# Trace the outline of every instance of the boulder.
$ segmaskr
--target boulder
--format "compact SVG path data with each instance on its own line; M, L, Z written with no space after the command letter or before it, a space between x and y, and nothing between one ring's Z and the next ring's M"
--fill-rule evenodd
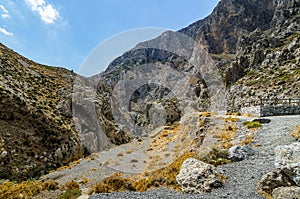
M228 159L229 159L233 161L240 161L245 159L250 156L254 155L255 153L253 149L246 145L247 146L242 146L239 145L231 147L228 151L229 152Z
M300 198L300 187L294 186L290 187L280 187L273 190L272 195L273 199L293 199Z
M283 146L279 146L275 148L275 166L279 169L280 169L296 183L296 185L300 186L300 143L298 142L291 143L293 144Z
M218 177L216 168L212 165L203 162L193 158L189 158L183 162L183 164L179 174L176 178L177 181L181 187L183 192L188 193L197 193L210 192L212 189L220 187L224 184L222 182Z
M294 181L293 181L281 170L275 170L277 171L272 171L266 174L262 177L260 181L258 181L257 185L259 192L264 194L266 193L269 195L271 195L273 190L279 187L287 187L295 185Z
M272 121L270 119L262 118L258 118L251 121L254 122L258 122L262 124L266 123L270 123Z

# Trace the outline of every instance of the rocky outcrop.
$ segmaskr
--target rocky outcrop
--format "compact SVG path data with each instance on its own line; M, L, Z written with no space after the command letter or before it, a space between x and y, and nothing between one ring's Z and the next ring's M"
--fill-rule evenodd
M258 27L254 32L243 32L239 38L236 56L235 60L225 66L225 75L224 79L226 84L229 88L230 98L228 101L230 105L236 107L243 106L243 102L252 100L257 101L261 99L288 98L298 98L300 94L296 87L299 87L299 80L300 76L298 68L300 62L299 58L300 48L299 44L300 34L300 30L299 26L300 20L299 14L300 10L300 5L298 0L278 1L273 1L274 12L269 29L265 30Z
M289 194L299 193L299 183L300 175L299 171L300 157L300 143L296 142L289 145L276 147L275 152L275 165L277 168L277 170L270 172L263 176L261 180L257 184L259 192L263 194L269 196L273 194L273 198L288 198Z
M198 193L209 192L216 188L221 187L223 184L221 180L218 177L216 168L212 165L203 162L193 158L189 158L183 162L179 175L176 177L177 181L181 187L183 192L190 193Z
M241 146L237 145L232 147L227 151L229 152L228 159L232 160L233 161L241 161L245 159L250 156L253 156L255 153L253 149L246 145L247 146Z
M289 178L293 180L296 185L300 186L300 144L299 142L295 142L291 144L284 146L280 146L276 147L275 152L275 157L276 155L275 161L275 165L277 168L282 170Z
M287 187L294 186L295 184L283 171L277 170L279 171L273 171L266 174L265 174L257 184L257 187L260 194L265 195L272 195L273 190L279 187Z
M299 198L300 194L300 187L293 186L291 187L280 187L273 190L272 195L273 199L294 199Z
M228 54L235 54L237 49L237 43L239 39L241 31L253 31L258 27L263 30L268 29L273 16L274 10L273 6L272 1L265 0L261 1L257 0L244 1L240 0L227 0L225 1L220 1L212 13L209 17L205 19L206 23L199 28L197 37L202 43L206 44L209 52L215 54L219 54L223 53Z

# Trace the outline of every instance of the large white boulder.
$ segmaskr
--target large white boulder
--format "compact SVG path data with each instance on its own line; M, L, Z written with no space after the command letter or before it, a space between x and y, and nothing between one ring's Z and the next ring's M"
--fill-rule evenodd
M296 184L296 185L300 186L300 144L299 142L295 142L289 145L281 146L276 147L275 152L275 166L279 169L280 169L293 180Z
M183 162L179 175L176 176L177 181L181 187L183 192L188 193L199 193L208 192L215 188L219 187L223 185L222 181L218 178L217 172L216 168L212 165L203 162L193 158L189 158Z

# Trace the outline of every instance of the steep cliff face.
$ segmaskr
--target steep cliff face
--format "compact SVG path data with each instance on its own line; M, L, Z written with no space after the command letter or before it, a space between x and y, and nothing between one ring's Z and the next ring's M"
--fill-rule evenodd
M274 1L275 12L270 24L270 28L264 31L259 28L252 32L246 33L240 38L236 55L236 59L229 64L225 71L225 80L230 89L231 102L236 105L241 105L244 101L255 100L262 98L299 98L299 78L300 64L299 60L300 44L300 6L299 1Z
M239 38L241 31L252 31L259 27L264 30L270 27L270 22L273 16L274 10L273 2L268 0L252 0L248 1L238 0L224 0L219 2L217 6L209 17L205 19L205 23L198 29L197 39L199 39L201 44L205 44L209 52L215 54L225 53L230 54L235 54L237 46L237 42Z
M0 179L23 180L29 178L38 176L52 169L77 159L83 155L83 148L75 131L72 119L71 104L72 80L75 74L65 69L61 68L49 67L37 64L19 55L1 44L0 47L0 102L0 163Z

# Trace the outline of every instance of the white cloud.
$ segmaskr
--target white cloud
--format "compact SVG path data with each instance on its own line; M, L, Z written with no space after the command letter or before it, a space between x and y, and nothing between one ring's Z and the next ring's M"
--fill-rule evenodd
M1 15L2 18L10 18L9 11L2 5L0 5Z
M55 22L59 17L59 12L51 5L46 3L45 0L26 0L26 3L30 6L32 10L38 12L42 20L43 21L47 24L51 24Z
M13 36L15 35L11 32L10 32L3 28L0 28L0 32L8 36Z

